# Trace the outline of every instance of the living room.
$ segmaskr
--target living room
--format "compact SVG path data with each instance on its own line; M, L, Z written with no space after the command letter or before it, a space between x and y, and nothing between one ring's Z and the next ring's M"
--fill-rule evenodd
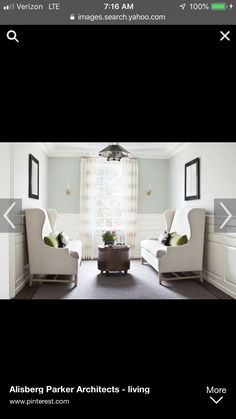
M26 143L0 143L0 172L2 181L0 198L10 202L21 201L22 213L18 232L4 230L0 233L2 262L1 298L38 299L230 299L236 296L235 256L236 246L235 223L235 198L236 171L234 160L236 144L228 142L169 143L153 142L128 142L110 143L96 142ZM38 241L42 241L43 251L55 252L60 250L67 251L68 243L64 244L65 249L51 249L54 244L45 244L45 225L40 227L40 214L49 218L54 235L64 232L64 238L80 245L68 254L75 271L59 269L60 261L37 250ZM156 247L165 231L186 237L187 243L170 245L162 243L160 249ZM177 216L183 225L183 231L171 230ZM194 239L194 231L200 231L197 247L188 250ZM148 259L150 246L154 246L156 255L154 262ZM13 219L12 213L3 208L4 222ZM108 230L113 236L113 242L109 243L103 235ZM175 255L174 269L168 255L173 251ZM123 154L110 155L111 146ZM218 213L217 206L220 202L222 212ZM46 212L48 208L55 210L52 214ZM32 238L42 228L38 238ZM204 226L200 221L204 212ZM167 213L168 208L178 210ZM185 259L192 260L186 265ZM171 223L166 224L171 215ZM34 270L35 264L41 267Z

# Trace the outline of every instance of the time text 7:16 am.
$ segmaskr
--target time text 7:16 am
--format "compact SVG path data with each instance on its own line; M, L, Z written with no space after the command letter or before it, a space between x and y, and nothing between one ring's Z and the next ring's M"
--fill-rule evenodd
M134 10L134 4L128 3L118 4L120 3L104 3L104 9L107 10Z

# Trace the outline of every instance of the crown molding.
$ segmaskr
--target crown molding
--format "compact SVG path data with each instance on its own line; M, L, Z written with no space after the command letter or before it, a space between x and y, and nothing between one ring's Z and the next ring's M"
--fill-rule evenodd
M183 144L181 144L175 147L169 154L168 154L166 158L169 159L170 159L175 156L188 147L192 144L194 143L190 142L187 142Z
M47 156L50 156L50 152L51 153L53 148L52 143L40 142L37 143L38 145Z
M154 148L151 148L144 150L138 147L138 142L136 147L133 153L131 149L131 157L135 157L139 159L169 159L176 155L187 147L193 143L176 143L176 146L172 147L171 150L161 151L161 152ZM89 147L88 151L84 151L84 149L80 150L72 149L66 149L66 146L62 147L62 149L58 150L54 148L53 143L45 142L40 142L38 144L45 154L49 157L72 157L76 158L89 157L98 157L97 151L92 151L91 147Z

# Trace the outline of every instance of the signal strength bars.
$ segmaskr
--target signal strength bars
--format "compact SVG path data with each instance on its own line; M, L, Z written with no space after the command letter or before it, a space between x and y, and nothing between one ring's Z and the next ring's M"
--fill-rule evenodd
M6 5L3 6L3 10L14 10L14 3Z

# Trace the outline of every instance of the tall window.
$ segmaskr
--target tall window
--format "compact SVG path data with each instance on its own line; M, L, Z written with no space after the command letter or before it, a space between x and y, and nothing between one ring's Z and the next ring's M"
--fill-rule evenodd
M124 176L122 174L122 166L120 162L107 162L103 160L97 160L96 167L96 186L95 209L95 224L97 232L111 229L115 229L121 235L124 230L124 222L125 198L124 193L125 189L123 184L124 180Z
M97 256L97 245L101 243L101 233L106 230L114 229L117 233L119 241L124 241L131 246L131 256L135 251L137 207L138 201L138 163L137 159L124 159L120 162L108 162L103 159L91 158L81 158L81 165L80 206L80 234L83 245L83 259L91 259Z

